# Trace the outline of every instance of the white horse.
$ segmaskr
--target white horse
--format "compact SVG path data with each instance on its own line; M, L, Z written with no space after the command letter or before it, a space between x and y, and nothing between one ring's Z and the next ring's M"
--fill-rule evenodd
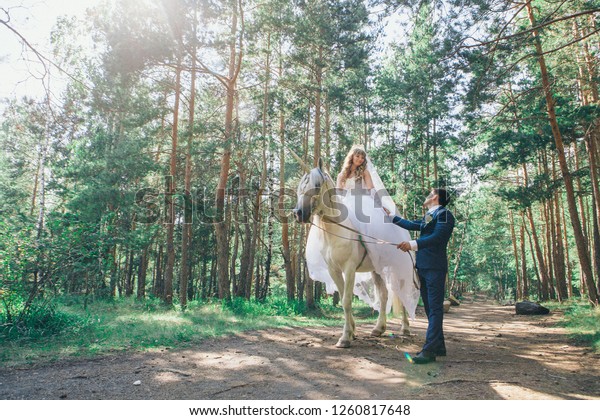
M358 232L342 219L344 212L335 194L335 186L330 176L323 169L323 164L321 158L317 167L312 170L296 156L294 156L301 164L307 173L302 177L297 190L298 200L294 213L297 221L303 223L313 222L311 229L319 228L323 231L324 244L321 249L321 253L328 267L328 272L333 279L339 293L344 311L345 322L342 334L335 347L344 348L350 347L352 341L355 337L355 323L352 312L352 302L354 291L356 272L370 272L379 298L380 308L376 324L370 335L374 337L380 337L386 330L386 305L388 298L388 290L385 282L377 272L367 252L365 245L361 243ZM403 333L408 336L409 330L408 317L405 308L399 307L403 314ZM400 299L396 299L397 304L401 305Z

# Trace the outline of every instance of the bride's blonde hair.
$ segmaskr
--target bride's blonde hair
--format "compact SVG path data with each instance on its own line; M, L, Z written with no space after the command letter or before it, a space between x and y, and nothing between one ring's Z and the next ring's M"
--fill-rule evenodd
M359 155L363 157L364 159L363 163L357 168L356 167L355 176L357 180L362 179L365 170L367 165L367 155L363 147L359 145L356 145L351 148L344 161L341 171L342 176L341 179L341 184L344 185L347 179L351 176L353 160L354 156Z

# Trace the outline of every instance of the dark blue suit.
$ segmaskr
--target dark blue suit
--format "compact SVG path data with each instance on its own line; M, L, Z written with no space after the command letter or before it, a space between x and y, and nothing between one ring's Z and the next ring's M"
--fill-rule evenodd
M446 351L443 330L443 304L445 292L445 280L448 269L447 246L455 224L455 219L451 212L443 206L436 209L432 214L428 214L421 220L411 221L403 219L397 216L393 217L393 223L405 229L420 232L420 236L417 242L416 266L421 282L421 295L428 320L428 327L423 351L427 356L445 355Z

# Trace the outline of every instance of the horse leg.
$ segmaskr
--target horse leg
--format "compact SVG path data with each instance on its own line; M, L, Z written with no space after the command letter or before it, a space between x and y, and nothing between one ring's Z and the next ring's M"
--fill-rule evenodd
M340 298L340 302L343 298L344 292L344 279L342 273L333 269L330 267L328 267L328 271L334 282L337 288Z
M387 305L388 293L387 287L384 281L379 274L373 271L372 276L377 292L379 296L380 306L379 313L376 325L372 331L370 335L373 337L379 337L385 332L386 328L386 309Z
M402 334L405 336L410 336L410 332L408 314L403 304L402 307Z
M402 334L406 336L410 336L409 321L407 312L405 308L400 299L396 296L394 296L393 301L393 306L394 316L398 316L402 313Z
M351 346L351 341L354 337L354 331L355 325L352 313L352 303L355 275L354 271L346 271L344 278L344 292L341 298L344 311L345 321L342 335L335 346L341 348L347 348Z

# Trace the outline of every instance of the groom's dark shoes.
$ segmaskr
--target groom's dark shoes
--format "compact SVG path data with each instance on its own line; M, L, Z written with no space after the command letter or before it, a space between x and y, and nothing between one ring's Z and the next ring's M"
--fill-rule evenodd
M432 353L420 351L416 356L412 358L413 363L418 364L425 364L436 361L436 356Z

